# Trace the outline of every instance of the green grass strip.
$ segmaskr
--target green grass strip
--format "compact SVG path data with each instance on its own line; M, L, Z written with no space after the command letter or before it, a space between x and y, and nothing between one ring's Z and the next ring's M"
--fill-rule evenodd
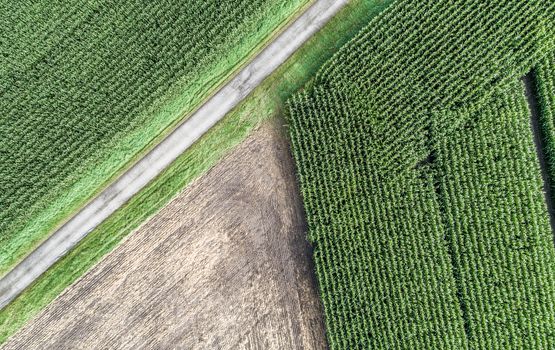
M21 5L1 15L9 23L17 20L17 30L10 31L11 26L0 27L0 35L3 39L0 75L0 273L4 274L46 238L48 234L81 207L134 160L144 153L188 115L239 67L256 52L286 23L308 4L310 0L238 0L232 1L206 0L142 3L131 0L118 1L108 0L53 2L43 0ZM37 31L52 32L46 41ZM12 1L0 0L0 6Z
M149 217L153 215L189 184L208 170L231 149L245 139L252 130L265 120L280 115L286 99L308 81L328 58L351 38L373 17L388 5L392 0L358 0L350 3L318 33L275 72L243 103L172 164L167 170L110 218L87 236L76 248L58 262L17 298L0 312L0 343L2 343L44 308L65 289L115 247Z

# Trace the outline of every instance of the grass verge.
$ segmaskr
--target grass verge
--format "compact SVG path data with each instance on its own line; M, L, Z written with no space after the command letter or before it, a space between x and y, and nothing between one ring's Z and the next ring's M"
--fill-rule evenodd
M246 34L228 33L219 42L223 45L215 55L192 68L191 63L201 58L172 51L174 56L161 54L161 60L173 64L168 66L147 64L146 67L159 67L167 79L150 80L159 71L141 70L132 74L128 71L106 72L102 67L113 65L91 66L85 59L94 59L95 55L87 55L87 51L77 45L65 47L61 60L72 55L85 55L79 65L88 66L85 82L98 81L98 86L92 88L85 83L72 85L74 90L54 89L62 95L51 95L38 106L24 102L15 116L11 115L16 108L10 105L0 106L9 112L0 127L1 135L11 135L0 143L0 153L9 150L0 170L2 177L0 196L0 259L0 276L4 275L46 239L57 228L164 138L209 98L254 56L260 51L310 4L313 0L296 0L286 3L271 0L262 0L267 4L251 14L256 17L242 27ZM65 73L74 71L75 66L71 65L56 68L61 72L53 73L48 69L29 76L41 76L37 81L51 81L43 84L55 86ZM179 39L185 33L177 29L162 35L150 27L146 27L151 36L160 35L158 39L182 41L178 48L183 50L192 40ZM70 96L83 95L87 106L76 106L69 102L66 107L74 109L60 112L57 107ZM138 88L128 90L125 82L131 84L138 81L144 86L157 87L150 94ZM101 31L102 27L119 21L113 18L97 19L101 26L91 31ZM45 86L36 86L29 82L21 85L42 92ZM13 91L14 98L26 95L29 90ZM17 166L10 166L14 159L25 159L25 162L16 162ZM101 89L105 94L97 99L92 99ZM134 16L130 16L130 28L135 28ZM125 59L113 58L115 66ZM115 78L110 83L103 83L106 77ZM105 44L106 38L100 37L97 42ZM165 41L160 46L176 46ZM129 64L125 67L137 68L139 64ZM136 48L142 43L137 41L130 48ZM51 138L51 132L64 136ZM58 120L60 116L69 116L67 120ZM29 130L40 135L32 137ZM197 51L192 46L187 53ZM143 91L140 99L135 93ZM142 78L132 79L135 73ZM3 98L7 104L13 99ZM117 89L115 85L126 85Z
M373 17L394 0L355 0L348 5L322 30L311 39L282 66L277 70L242 103L170 166L167 170L112 216L88 235L76 248L58 262L17 298L0 312L0 344L4 342L28 321L36 315L70 285L114 248L128 235L159 210L185 187L212 167L235 146L245 139L249 133L265 120L280 115L285 100L307 82L315 74L322 64L334 54L336 50L348 41Z

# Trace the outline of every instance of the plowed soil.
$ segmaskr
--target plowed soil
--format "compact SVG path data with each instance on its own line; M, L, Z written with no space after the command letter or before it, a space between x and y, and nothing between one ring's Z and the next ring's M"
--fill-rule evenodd
M168 349L180 348L223 349L249 348L278 349L325 349L325 341L322 312L313 271L310 247L305 238L306 228L288 145L281 127L275 122L258 130L206 175L189 187L64 293L26 327L5 344L4 349L64 349L145 348Z

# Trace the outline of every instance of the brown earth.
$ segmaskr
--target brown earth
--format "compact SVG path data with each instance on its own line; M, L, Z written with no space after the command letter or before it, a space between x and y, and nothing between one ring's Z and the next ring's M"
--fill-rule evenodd
M206 175L189 187L51 304L48 308L5 344L4 349L143 349L205 348L226 349L244 348L277 349L320 349L326 347L321 307L314 278L310 247L305 238L306 229L288 145L279 126L267 125L256 132Z

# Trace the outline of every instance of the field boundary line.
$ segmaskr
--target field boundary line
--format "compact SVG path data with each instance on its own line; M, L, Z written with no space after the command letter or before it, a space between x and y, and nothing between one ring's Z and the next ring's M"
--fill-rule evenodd
M544 135L541 127L540 116L541 113L536 89L537 81L534 69L533 70L520 79L524 86L526 98L530 114L530 125L532 130L534 143L542 180L542 185L544 194L544 198L549 216L549 221L552 232L555 236L555 209L553 201L553 196L550 176L549 175L548 156L546 153L546 145L544 141Z
M77 213L0 280L0 309L7 305L30 285L51 266L68 252L94 229L167 168L174 160L191 146L205 133L243 100L266 78L285 61L350 1L347 0L317 0L290 24L272 41L209 99L188 118L157 145Z

